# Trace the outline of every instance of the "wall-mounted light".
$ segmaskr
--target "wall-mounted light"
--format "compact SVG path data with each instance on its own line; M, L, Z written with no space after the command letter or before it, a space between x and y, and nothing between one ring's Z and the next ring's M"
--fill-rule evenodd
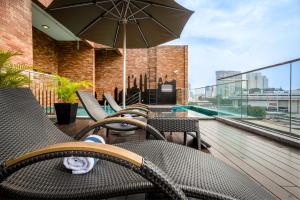
M43 28L45 29L49 29L50 27L46 25L42 25Z

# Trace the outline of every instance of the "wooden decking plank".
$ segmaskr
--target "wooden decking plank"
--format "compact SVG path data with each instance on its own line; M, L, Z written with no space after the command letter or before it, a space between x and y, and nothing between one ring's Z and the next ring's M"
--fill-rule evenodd
M246 141L248 146L249 143L254 144L256 148L258 147L264 151L261 152L263 152L267 151L268 153L273 155L272 157L284 162L284 163L291 162L291 165L300 170L300 159L295 158L291 156L287 155L277 151L272 148L269 148L264 145L258 145L257 142L253 141L252 138L247 137L246 134L242 134L245 133L240 131L241 130L235 130L229 129L231 128L226 125L222 126L222 135L223 134L228 134L233 132L239 134L231 135L236 139L240 139L238 140L245 143ZM208 128L213 128L219 131L217 132L220 133L221 133L221 131L219 129L219 127L211 126L205 126Z
M220 160L221 160L227 164L228 165L234 168L244 174L248 176L248 174L247 174L237 165L236 165L230 160L214 148L210 148L209 151L211 154L212 155ZM254 177L249 176L250 180L251 179L258 184L260 185L262 184L253 178ZM206 139L206 136L203 136L203 139Z
M218 136L230 141L230 144L240 147L239 149L241 148L247 150L247 153L252 154L254 154L259 157L279 167L289 173L292 174L297 177L300 178L300 170L299 166L294 163L292 163L287 160L286 159L284 163L280 160L273 158L275 157L270 156L269 152L264 152L260 151L258 147L254 147L252 146L248 143L241 140L237 140L233 138L235 133L231 133L229 136L228 134L224 132L221 134L219 134L218 130L213 129L215 128L210 127L205 129L209 132L208 134L214 133L219 135Z
M287 155L293 157L297 159L300 159L300 151L293 148L288 147L275 141L273 141L262 136L251 133L250 132L239 129L238 129L241 134L242 133L243 133L249 137L251 137L257 144L266 148L270 148L277 151ZM200 127L200 131L203 126L209 127L210 126L225 128L228 130L235 131L237 130L237 128L224 124L220 122L211 120L212 121L199 121Z
M225 149L229 152L231 153L245 162L245 163L254 168L261 173L265 175L270 179L276 183L281 186L295 186L295 184L291 182L280 176L276 173L266 167L261 163L250 157L245 153L243 153L237 150L230 146L230 144L229 144L222 139L221 140L216 137L212 135L208 136L206 136L212 140L214 140L220 146ZM294 180L297 181L298 179Z
M295 157L295 156L288 155L273 149L274 146L270 147L268 147L265 145L259 144L255 141L252 141L253 137L251 137L251 140L246 141L253 144L254 144L259 147L265 150L266 150L271 153L279 159L287 159L296 164L297 164L298 167L300 167L300 155ZM242 136L240 135L241 131L239 129L238 131L231 128L233 127L223 126L222 126L222 130L227 130L223 132L226 133L228 133L230 130L230 133L234 133L238 132L238 134L233 134L238 137ZM248 132L247 132L248 134L250 133ZM248 136L247 138L249 138Z
M284 189L288 190L288 191L298 197L300 197L300 187L284 187Z
M230 141L229 143L227 138L219 138L215 135L211 135L211 137L215 137L220 140L222 141L222 145L226 145L226 147L230 149L230 151L236 155L238 155L244 159L244 161L250 164L255 165L255 163L253 163L253 161L263 166L264 168L260 167L258 166L257 170L262 170L261 172L267 175L267 174L272 175L270 172L269 171L285 180L286 180L290 183L294 184L296 186L300 186L300 178L297 177L280 168L274 164L268 162L262 158L259 157L246 148L243 147L237 148L233 146L232 145ZM281 186L286 186L283 181L279 182L277 182L274 178L274 181L278 183ZM211 134L216 134L211 132L213 131L210 131ZM270 170L268 171L267 171L263 168Z
M244 171L236 165L233 163L223 155L214 148L210 148L209 151L213 156L221 160L227 164L228 165L236 169L242 173L244 173ZM205 136L204 139L206 138Z
M286 190L275 183L267 177L259 172L254 168L250 166L241 159L233 154L229 152L214 141L207 137L204 138L213 146L214 150L215 149L236 165L240 167L244 172L256 180L268 190L273 194L280 199L289 200L294 200L298 199L299 200L299 198L298 198Z

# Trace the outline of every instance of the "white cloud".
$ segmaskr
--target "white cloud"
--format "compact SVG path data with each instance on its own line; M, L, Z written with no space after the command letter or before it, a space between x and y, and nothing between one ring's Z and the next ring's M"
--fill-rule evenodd
M195 10L194 14L188 23L182 35L181 39L170 43L173 44L189 44L190 54L190 81L193 87L204 86L210 84L214 84L214 72L217 70L236 70L243 71L295 58L300 56L300 2L297 0L252 0L244 1L216 0L176 0L189 9Z

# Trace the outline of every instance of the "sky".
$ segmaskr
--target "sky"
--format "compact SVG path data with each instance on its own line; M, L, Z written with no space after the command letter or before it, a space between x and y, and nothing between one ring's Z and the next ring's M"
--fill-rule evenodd
M215 71L220 70L235 70L244 72L250 70L298 58L300 58L300 0L175 0L185 7L195 12L187 24L180 38L166 44L172 44L189 45L189 82L192 88L198 88L204 86L215 84ZM280 73L274 73L272 82L276 79L280 79ZM300 73L296 78L298 78L300 88ZM281 85L280 81L276 85ZM296 63L299 67L300 63Z

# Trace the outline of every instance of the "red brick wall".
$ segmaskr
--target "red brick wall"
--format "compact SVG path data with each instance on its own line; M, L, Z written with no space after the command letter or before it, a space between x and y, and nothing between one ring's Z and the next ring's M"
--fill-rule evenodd
M24 55L15 59L15 62L23 62L29 64L33 64L37 66L47 73L54 73L58 72L60 75L68 77L75 80L88 80L94 83L97 93L109 92L113 93L115 86L122 90L122 69L123 57L114 51L102 51L95 56L95 52L92 47L84 42L81 41L79 51L76 42L58 42L47 36L43 33L33 28L32 32L32 25L31 0L19 0L15 1L7 0L0 0L0 48L6 50L15 50L24 52ZM183 46L159 46L157 49L157 75L165 80L171 80L175 78L177 82L177 88L187 88L188 67L187 58L187 47ZM148 49L129 49L127 63L127 75L131 75L131 79L136 78L138 84L140 75L144 76L148 71ZM44 6L48 6L52 0L39 0ZM178 75L174 74L174 70L178 70Z
M110 51L103 50L101 51L97 51L96 55L95 68L96 80L95 85L96 83L96 91L100 98L104 92L108 92L113 94L115 87L118 87L119 91L122 89L123 60L123 56L118 55L115 51ZM144 75L147 71L147 49L131 49L127 51L127 75L134 75L134 78L139 78L140 74Z
M177 89L182 88L187 88L188 84L187 77L188 79L187 46L158 46L157 49L157 78L163 77L163 81L176 79L177 85ZM119 55L113 51L97 51L96 55L95 68L96 77L95 88L99 98L101 99L104 92L108 92L114 94L115 87L119 87L118 88L120 92L122 89L122 73L123 57ZM148 49L127 49L127 78L130 74L131 78L136 78L138 85L141 73L143 76L148 73ZM187 98L187 94L183 93L180 97L184 99L179 99L180 103L186 103ZM174 72L176 70L178 70L178 74L176 76ZM164 77L167 76L167 79Z
M95 53L94 49L85 43L81 42L78 50L77 47L77 42L57 42L58 58L58 74L69 78L77 81L86 80L94 83L95 71ZM95 91L92 87L90 91Z
M0 3L0 49L7 50L11 50L23 52L23 55L15 58L14 62L21 63L32 64L32 22L31 17L32 19L31 6L31 0L19 0L15 1L9 0L1 0Z
M60 42L53 39L37 29L33 28L33 61L34 65L38 67L38 69L44 72L54 74L52 73L57 73L62 76L64 76L74 80L88 80L94 84L95 75L94 64L95 59L94 56L94 49L84 42L80 42L79 50L77 47L77 42ZM90 91L95 91L92 87Z
M188 88L188 61L187 63L188 57L188 47L186 46L159 46L157 49L157 76L163 78L163 81L167 81L176 80L176 88L178 92L181 95L177 95L177 102L183 104L185 104L187 100L187 92L185 92L186 88Z
M53 0L38 0L43 6L48 7L51 3Z
M58 71L58 63L57 46L57 41L48 36L44 33L33 27L33 63L35 67L36 67L43 72L48 73L57 73Z

